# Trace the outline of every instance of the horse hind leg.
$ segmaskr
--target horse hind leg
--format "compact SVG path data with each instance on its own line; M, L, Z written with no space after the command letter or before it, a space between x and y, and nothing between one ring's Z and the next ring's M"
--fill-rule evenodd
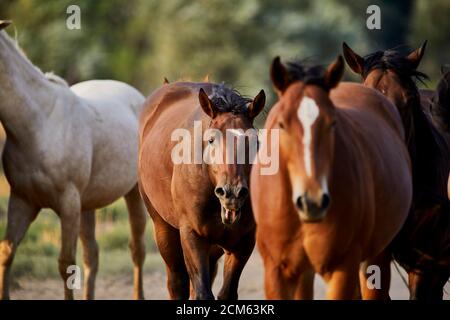
M180 232L167 223L152 209L154 211L152 214L155 240L161 255L166 265L167 283L170 299L175 300L185 300L189 299L190 291L190 282L183 254L180 237Z
M139 300L144 300L143 279L143 267L146 255L145 240L145 232L147 219L147 215L144 204L139 192L138 186L136 185L129 193L125 195L125 199L128 210L131 229L131 238L129 246L130 246L132 258L134 265L134 299Z
M34 207L12 193L9 200L8 209L8 216L6 232L4 239L0 243L0 299L5 300L10 298L9 292L10 282L10 272L13 260L18 246L32 222L36 217L39 209Z
M81 213L81 218L80 237L83 248L84 274L85 274L84 281L84 300L93 300L95 297L95 282L99 264L99 251L97 242L95 236L95 229L96 223L95 210L92 210Z

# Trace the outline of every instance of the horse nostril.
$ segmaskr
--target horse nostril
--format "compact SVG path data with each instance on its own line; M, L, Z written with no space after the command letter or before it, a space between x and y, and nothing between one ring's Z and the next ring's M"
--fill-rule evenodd
M247 187L242 187L238 190L237 194L237 198L242 199L242 198L246 198L249 194L249 191Z
M321 208L322 210L326 210L329 207L330 203L330 198L328 194L323 194L321 204Z
M226 194L225 189L222 187L217 187L216 186L215 191L216 196L220 198L225 196Z
M304 208L303 202L304 202L303 200L304 196L299 196L296 200L296 206L299 210L303 210Z

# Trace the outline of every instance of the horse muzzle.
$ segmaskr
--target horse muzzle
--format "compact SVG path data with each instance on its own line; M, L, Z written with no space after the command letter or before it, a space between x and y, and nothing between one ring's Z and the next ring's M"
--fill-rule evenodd
M321 222L325 217L330 204L330 198L328 194L324 193L317 199L313 199L309 197L306 192L305 194L300 196L295 199L295 205L299 213L300 221L307 223L314 223Z
M245 186L239 186L224 185L215 187L215 194L219 200L221 205L221 219L223 224L230 226L236 223L239 219L241 215L241 208L245 202L249 194L248 188Z

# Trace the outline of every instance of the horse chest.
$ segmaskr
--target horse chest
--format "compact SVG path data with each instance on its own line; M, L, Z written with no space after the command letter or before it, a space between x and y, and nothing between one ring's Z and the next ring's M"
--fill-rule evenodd
M49 196L57 193L57 187L50 177L42 171L38 169L25 166L15 166L14 170L5 170L5 174L13 192L22 196L35 205L42 207L48 207L52 206L53 201L56 197Z

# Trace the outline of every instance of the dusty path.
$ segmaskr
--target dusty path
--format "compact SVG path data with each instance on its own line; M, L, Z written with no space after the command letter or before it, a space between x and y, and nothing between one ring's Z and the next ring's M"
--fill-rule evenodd
M20 287L12 290L12 299L61 299L63 295L62 284L59 279L37 280L20 279L18 282ZM241 279L240 292L240 299L264 299L263 284L263 272L261 259L256 252L250 260L244 271ZM97 299L132 299L132 278L131 274L121 276L109 276L99 275L97 282ZM146 299L168 299L165 283L165 276L163 272L154 272L145 274L144 280ZM407 289L399 276L397 271L393 268L392 272L393 276L391 288L391 299L408 299ZM316 278L315 289L315 295L317 299L324 299L325 286L321 280ZM214 287L214 292L217 293L222 280L220 273ZM447 284L446 291L450 293L450 284ZM81 298L80 292L77 292L77 299ZM446 299L450 300L450 295L446 294Z

